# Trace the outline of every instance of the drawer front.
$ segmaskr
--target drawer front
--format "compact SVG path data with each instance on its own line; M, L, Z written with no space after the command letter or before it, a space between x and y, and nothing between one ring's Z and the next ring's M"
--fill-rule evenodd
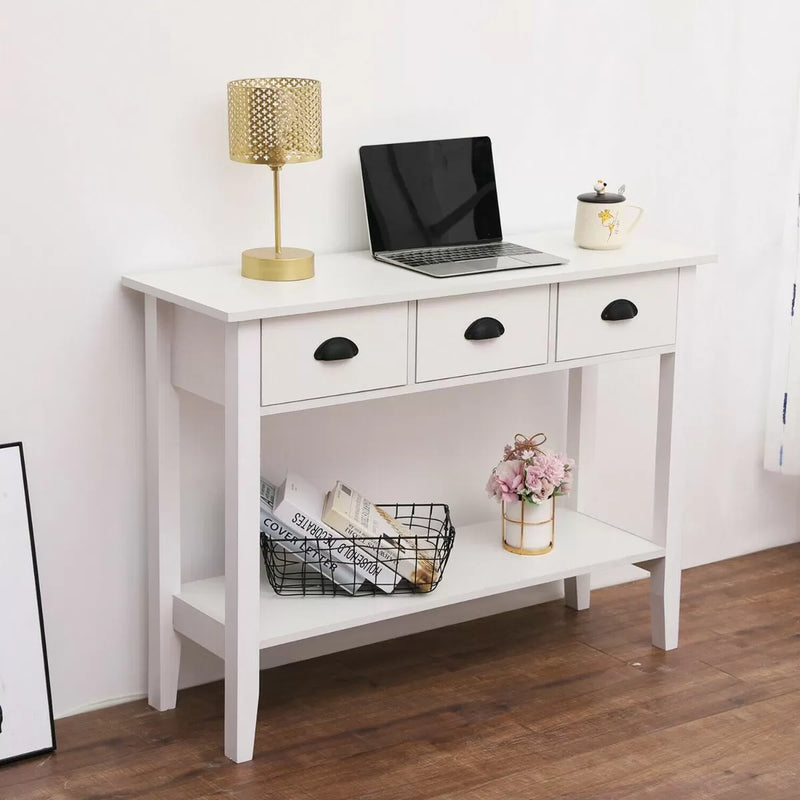
M421 382L541 364L547 361L549 292L548 285L518 289L497 291L465 296L419 301L417 306L416 381ZM502 334L495 336L500 330L497 323L502 326ZM492 338L467 338L487 336Z
M678 284L678 270L596 279L559 285L556 354L557 361L561 361L670 344L675 342Z
M262 374L261 404L267 405L350 393L405 384L407 380L408 324L408 303L386 305L263 320L261 324L262 346ZM349 345L341 339L352 341L358 352L352 357L347 357ZM333 360L321 359L324 354Z

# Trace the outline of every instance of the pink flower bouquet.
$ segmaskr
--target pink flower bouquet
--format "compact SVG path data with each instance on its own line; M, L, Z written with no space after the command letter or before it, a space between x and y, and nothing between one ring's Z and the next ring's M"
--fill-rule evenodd
M542 433L530 438L517 434L513 445L506 445L503 459L492 471L486 487L489 496L506 503L528 502L538 504L547 500L554 496L567 495L572 486L574 462L564 456L540 448L546 438Z

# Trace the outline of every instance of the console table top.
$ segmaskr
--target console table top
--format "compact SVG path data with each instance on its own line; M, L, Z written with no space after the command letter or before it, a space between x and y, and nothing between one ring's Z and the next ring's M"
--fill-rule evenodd
M608 251L584 250L574 245L570 231L510 235L510 241L568 258L569 264L445 278L434 278L376 261L369 251L316 255L315 278L294 282L264 282L241 277L239 264L159 270L123 275L122 282L124 286L226 322L235 322L397 302L463 295L488 291L668 269L715 262L717 255L701 248L643 238L635 239L622 248Z

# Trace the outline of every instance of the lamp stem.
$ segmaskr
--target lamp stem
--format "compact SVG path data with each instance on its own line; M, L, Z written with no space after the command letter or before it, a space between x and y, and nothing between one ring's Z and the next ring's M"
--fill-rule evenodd
M281 166L272 166L273 174L274 202L274 217L275 239L275 252L276 256L281 254L281 234L280 211L280 182L279 178Z

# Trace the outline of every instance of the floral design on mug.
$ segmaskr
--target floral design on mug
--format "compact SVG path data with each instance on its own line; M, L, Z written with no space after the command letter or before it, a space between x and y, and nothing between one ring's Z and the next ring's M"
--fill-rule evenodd
M611 236L616 233L619 234L619 228L618 215L613 214L609 209L605 209L597 214L600 219L602 226L608 228L609 232L608 238L610 241Z

